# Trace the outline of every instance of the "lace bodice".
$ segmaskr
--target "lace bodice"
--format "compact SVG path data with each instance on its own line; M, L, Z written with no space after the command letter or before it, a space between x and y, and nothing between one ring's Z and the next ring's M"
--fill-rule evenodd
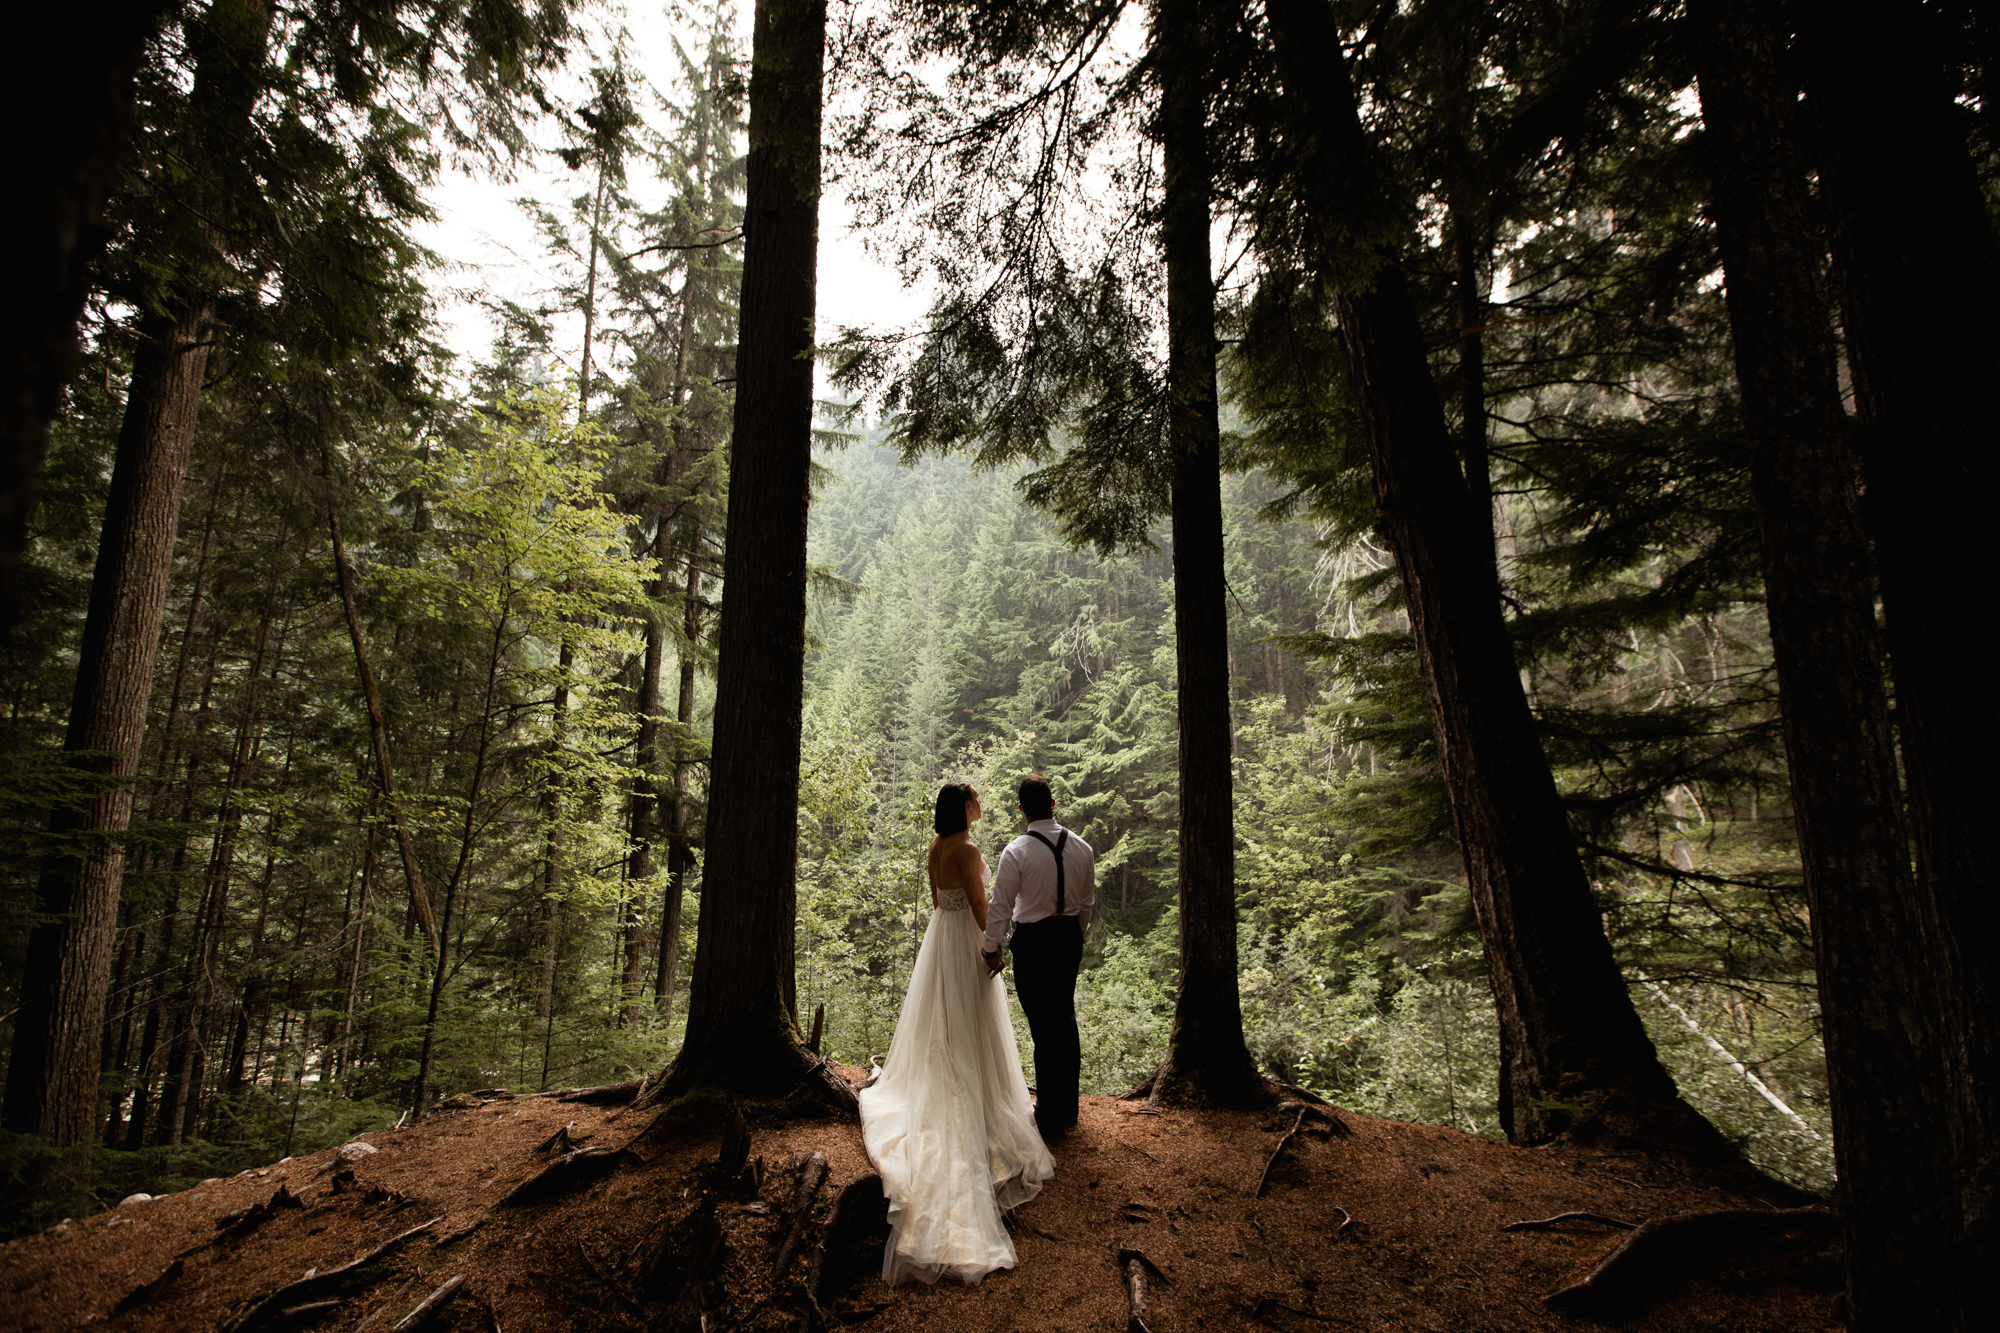
M966 890L962 888L938 890L937 895L936 907L938 911L960 912L968 910L969 906Z

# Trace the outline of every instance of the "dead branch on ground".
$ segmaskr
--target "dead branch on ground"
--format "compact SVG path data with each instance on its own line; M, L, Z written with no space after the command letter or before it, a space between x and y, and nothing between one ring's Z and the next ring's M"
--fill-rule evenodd
M1121 1247L1116 1252L1118 1264L1123 1274L1127 1291L1129 1308L1127 1333L1150 1333L1145 1317L1147 1310L1147 1283L1149 1276L1164 1285L1167 1280L1159 1268L1141 1251L1127 1247Z
M231 1326L233 1333L249 1333L281 1314L286 1308L310 1302L335 1291L364 1269L392 1253L405 1242L445 1220L441 1215L394 1236L349 1263L322 1273L311 1274L280 1289L264 1299Z
M390 1333L406 1333L456 1292L464 1281L464 1276L460 1274L449 1278L407 1314L396 1324L391 1327Z

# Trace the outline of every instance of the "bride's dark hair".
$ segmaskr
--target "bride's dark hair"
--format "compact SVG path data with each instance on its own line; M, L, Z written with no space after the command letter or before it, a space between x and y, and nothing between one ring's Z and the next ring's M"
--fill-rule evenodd
M968 783L945 783L939 791L935 801L933 827L938 836L946 836L966 831L968 827L966 805L977 798L976 790Z

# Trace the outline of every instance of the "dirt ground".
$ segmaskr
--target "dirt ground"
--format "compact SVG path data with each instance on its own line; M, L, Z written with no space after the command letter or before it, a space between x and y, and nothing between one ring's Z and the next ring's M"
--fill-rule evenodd
M1685 1178L1643 1156L1563 1148L1523 1150L1451 1130L1337 1113L1349 1134L1300 1132L1275 1162L1263 1198L1255 1190L1295 1113L1161 1111L1086 1097L1078 1130L1056 1150L1057 1178L1014 1216L1020 1265L977 1284L888 1289L869 1268L879 1262L880 1229L827 1262L823 1321L875 1330L1118 1330L1128 1326L1128 1297L1118 1251L1139 1250L1158 1272L1145 1292L1150 1333L1232 1328L1411 1330L1581 1329L1780 1331L1838 1329L1838 1242L1783 1228L1683 1246L1610 1305L1584 1315L1552 1313L1541 1298L1585 1276L1624 1234L1593 1222L1506 1233L1507 1223L1583 1210L1633 1222L1687 1211L1764 1205ZM823 1220L836 1189L869 1172L856 1124L835 1118L750 1120L752 1157L764 1162L761 1188L716 1196L723 1268L701 1311L657 1304L657 1273L686 1237L726 1126L717 1113L691 1120L522 1098L491 1100L359 1139L377 1148L341 1177L331 1149L87 1218L0 1247L0 1330L45 1330L100 1323L165 1333L225 1327L312 1270L324 1274L423 1222L441 1219L338 1288L258 1310L252 1327L386 1333L451 1276L464 1282L421 1323L426 1328L545 1330L792 1328L814 1323L800 1284L805 1261L775 1300L769 1273L802 1153L825 1153L830 1177L815 1214ZM579 1142L629 1150L601 1180L549 1202L495 1206L554 1157L537 1146L570 1121ZM281 1188L303 1206L267 1207Z

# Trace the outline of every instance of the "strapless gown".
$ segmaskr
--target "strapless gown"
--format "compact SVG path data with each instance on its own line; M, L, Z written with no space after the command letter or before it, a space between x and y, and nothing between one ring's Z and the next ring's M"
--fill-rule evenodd
M963 890L942 891L920 947L906 998L880 1078L860 1094L862 1130L867 1153L880 1173L889 1200L891 1231L884 1255L883 1278L892 1284L911 1279L932 1283L947 1275L975 1284L996 1269L1014 1267L1017 1255L1001 1215L1033 1197L1053 1174L1053 1160L1036 1130L1001 978L989 974L980 955L983 940Z

